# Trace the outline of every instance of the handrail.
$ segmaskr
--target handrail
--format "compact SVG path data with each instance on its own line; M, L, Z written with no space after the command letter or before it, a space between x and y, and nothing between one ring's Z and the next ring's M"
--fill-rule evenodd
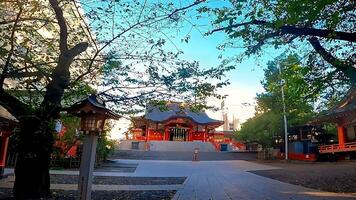
M352 151L356 151L356 142L348 142L350 143L346 143L342 146L339 145L341 144L324 145L319 146L319 152L322 153L330 153L335 152Z

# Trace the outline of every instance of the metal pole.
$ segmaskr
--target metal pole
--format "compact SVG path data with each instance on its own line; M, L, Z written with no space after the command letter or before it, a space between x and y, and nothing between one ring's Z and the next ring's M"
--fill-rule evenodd
M281 79L282 86L281 87L282 102L283 106L283 111L284 127L284 134L285 138L284 136L285 146L285 160L288 160L288 136L287 125L286 108L285 101L284 90L284 86L285 82L284 79ZM279 66L279 72L281 76L282 74L282 72L280 64Z

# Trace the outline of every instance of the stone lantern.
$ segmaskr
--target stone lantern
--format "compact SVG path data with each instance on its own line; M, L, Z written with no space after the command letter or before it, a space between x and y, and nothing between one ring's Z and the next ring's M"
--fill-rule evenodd
M80 129L85 135L83 143L83 152L81 157L81 161L78 188L79 194L78 196L80 200L90 200L91 196L92 176L95 162L96 148L97 144L98 136L104 132L104 127L106 119L113 119L117 120L121 117L110 110L106 108L104 101L96 95L92 95L87 98L81 101L76 103L66 110L68 113L77 116L81 118Z

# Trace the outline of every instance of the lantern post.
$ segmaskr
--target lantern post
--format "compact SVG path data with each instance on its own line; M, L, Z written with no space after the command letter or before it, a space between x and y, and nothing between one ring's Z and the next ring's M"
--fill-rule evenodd
M86 99L75 104L67 109L68 113L72 114L81 118L80 127L80 131L84 132L83 148L82 152L80 168L78 186L78 200L91 200L91 191L96 154L96 150L98 138L104 131L105 120L110 118L118 120L120 117L105 107L104 101L95 95L91 95Z

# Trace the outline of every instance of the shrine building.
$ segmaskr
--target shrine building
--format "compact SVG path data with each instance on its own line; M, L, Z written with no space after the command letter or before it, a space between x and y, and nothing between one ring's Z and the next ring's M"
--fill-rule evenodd
M158 106L148 104L144 115L132 118L132 127L130 131L132 136L131 140L148 142L151 141L171 141L194 142L211 142L217 150L225 150L225 145L229 145L233 148L245 148L242 143L235 142L232 138L232 132L215 131L215 129L223 125L225 121L222 121L210 118L204 111L192 111L189 106L183 103L167 102L166 105Z
M323 114L316 119L311 123L317 124L330 123L335 123L337 130L338 142L337 144L323 145L319 147L319 153L321 154L348 153L356 153L356 88L355 86L350 89L348 93L343 100L342 100L335 106L327 111L322 113Z

